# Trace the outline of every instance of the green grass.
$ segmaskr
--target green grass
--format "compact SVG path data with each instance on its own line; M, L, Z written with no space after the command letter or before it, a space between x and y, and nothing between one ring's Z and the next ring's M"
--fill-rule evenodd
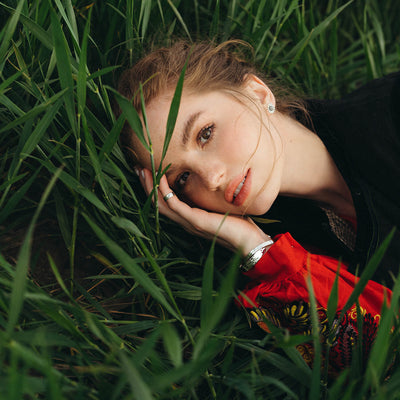
M123 119L115 120L112 111L115 84L121 71L139 58L153 42L168 44L173 37L229 39L244 39L254 47L254 62L264 71L308 96L338 97L370 79L398 70L400 63L400 4L397 0L309 1L114 0L93 2L73 0L1 1L0 6L0 385L0 399L229 399L396 399L400 390L400 369L392 354L399 345L398 315L400 286L396 283L391 309L385 313L367 366L355 365L333 381L328 381L320 368L309 369L294 348L297 338L276 332L276 338L250 326L244 313L232 304L237 288L244 284L237 273L238 258L224 250L198 238L189 238L185 232L158 214L144 195L117 142ZM135 115L126 103L126 117L134 121ZM314 336L317 351L322 352ZM369 268L376 268L378 259Z

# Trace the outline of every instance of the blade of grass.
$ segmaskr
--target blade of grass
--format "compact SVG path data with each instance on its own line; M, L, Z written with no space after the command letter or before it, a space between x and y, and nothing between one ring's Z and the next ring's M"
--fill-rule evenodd
M85 26L79 58L79 65L77 81L77 94L78 116L78 120L84 113L86 102L86 98L87 76L87 49L91 18L92 13L92 9L90 9L88 18ZM78 126L79 128L79 121Z
M49 111L49 107L59 99L65 94L66 90L61 90L63 91L58 92L53 96L43 103L38 105L27 112L22 114L21 116L15 119L2 128L0 129L0 133L6 132L20 125L33 118L44 111Z
M124 267L135 280L155 299L168 310L170 314L177 318L180 318L164 296L160 289L148 276L136 262L136 261L129 256L124 250L113 241L85 214L82 214L95 233L113 255Z
M185 32L191 43L192 41L192 39L188 28L181 15L178 10L175 6L171 0L167 0L169 5L173 11L176 16L176 17L184 29Z
M233 297L233 293L234 285L237 274L240 261L240 257L237 253L230 263L228 271L224 277L219 291L215 299L210 305L208 310L204 310L202 303L201 325L201 330L194 347L193 354L193 359L196 359L203 350L206 344L210 334L222 317L228 305L229 300ZM210 303L210 295L209 288L210 284L208 282L205 294L206 305ZM210 272L209 271L204 275L209 279ZM210 262L209 270L212 264ZM202 302L203 304L203 295L202 297Z
M6 330L8 334L11 334L17 322L22 309L26 285L27 282L26 277L30 262L30 258L32 239L35 226L41 212L53 187L55 184L61 172L61 167L54 174L42 195L40 201L29 226L18 256L14 281L10 301L10 310L8 318L8 322Z
M85 187L81 184L75 179L64 171L62 171L59 177L60 181L61 181L68 187L75 192L76 192L85 198L97 208L107 214L110 214L110 211L106 207L92 191ZM46 160L39 160L50 172L55 173L56 169L53 165Z
M126 17L125 32L126 48L128 52L129 56L129 65L133 65L133 55L134 41L134 37L133 35L135 31L134 24L134 0L126 0Z
M72 9L73 8L70 0L64 0L64 7L61 3L60 0L54 0L55 5L56 5L59 12L65 22L66 26L67 26L73 40L76 48L79 46L78 32L76 22L75 15ZM66 10L64 8L65 6Z
M383 257L395 233L395 229L393 229L388 236L384 240L381 245L371 258L367 264L359 280L341 312L339 319L340 320L342 319L346 311L353 305L364 289L367 284L369 280L371 280L374 273L378 267L379 263Z
M291 60L290 64L286 71L286 75L290 74L297 63L307 45L309 44L309 42L326 30L332 21L347 7L355 0L350 0L345 4L334 11L319 24L314 28L290 50L286 55L287 60Z
M100 164L103 162L105 155L109 155L112 151L117 142L121 132L123 126L125 122L125 119L121 116L120 116L112 128L104 142L99 153L99 160Z
M135 236L147 239L140 230L132 221L122 217L118 217L114 216L111 219L118 227L131 233Z
M184 81L184 79L188 62L191 55L191 51L190 50L184 66L180 74L175 90L171 103L167 120L166 133L163 145L163 149L159 169L158 167L159 172L162 168L162 162L164 159L174 130L181 100Z
M19 190L14 193L4 206L3 205L4 202L0 202L1 207L0 214L0 224L6 220L16 208L20 202L24 197L29 189L33 185L36 180L38 175L39 175L40 169L36 170L28 181L23 184L19 189ZM11 185L6 188L9 189L11 188ZM5 196L1 199L5 201ZM3 193L6 194L6 191Z
M387 372L387 368L385 367L392 358L393 354L389 353L390 345L390 340L387 339L392 335L393 323L394 319L398 317L398 308L400 296L400 276L398 276L393 289L390 309L383 306L381 318L377 334L373 346L371 350L366 373L367 379L363 382L363 394L370 390L378 390Z
M321 365L322 359L321 354L320 327L320 322L318 316L317 309L317 305L311 277L310 271L307 275L306 280L309 295L310 309L311 318L312 326L312 331L314 354L312 373L311 384L309 395L309 400L316 400L320 398L321 388ZM309 262L306 263L309 265Z
M73 89L74 85L72 75L72 70L70 60L70 52L67 41L61 27L61 25L57 15L53 9L51 9L51 23L55 54L56 54L57 68L59 74L60 84L62 89L68 89L64 95L64 99L66 110L71 127L76 136L77 134L77 124L75 116L75 108L73 96Z
M150 17L152 6L152 0L149 0L145 2L141 2L141 6L139 20L139 25L141 28L141 41L144 41L146 37L146 34Z
M7 23L2 30L1 34L2 36L0 47L0 75L2 72L3 60L7 59L6 54L8 52L8 48L12 38L18 22L21 14L22 8L26 0L20 0L18 4L16 9L12 11L13 14Z
M130 125L131 128L145 148L146 150L150 151L149 146L144 136L142 124L139 116L137 112L129 100L124 97L112 88L108 87L115 95L118 103L122 111L123 116L124 116Z
M182 364L182 352L183 354L182 348L181 341L177 332L173 325L168 323L162 325L163 340L165 348L169 357L171 361L175 367L180 367Z
M138 371L135 367L130 361L124 353L121 353L120 358L126 372L126 376L132 392L133 396L132 398L135 398L143 400L152 400L154 399L151 393L151 391L147 384L146 384Z

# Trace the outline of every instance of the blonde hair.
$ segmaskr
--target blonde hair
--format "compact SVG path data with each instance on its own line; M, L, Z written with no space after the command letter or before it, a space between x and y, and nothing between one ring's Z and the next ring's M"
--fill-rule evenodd
M132 102L136 110L140 113L141 101L138 92L139 86L143 83L143 93L145 104L149 104L151 100L167 90L174 89L184 66L187 61L184 83L185 88L201 92L215 90L226 90L240 93L249 75L254 74L261 78L269 87L274 94L276 101L276 109L280 112L292 116L296 111L305 112L304 102L282 86L276 85L274 81L266 80L256 69L252 64L245 60L243 49L251 49L250 45L242 41L236 40L227 41L217 45L211 42L200 42L193 44L180 39L171 46L156 49L140 60L133 66L122 73L118 83L118 91ZM133 133L127 122L122 130L120 140L122 146L131 158L135 158L133 143ZM121 111L118 107L115 115L120 116Z

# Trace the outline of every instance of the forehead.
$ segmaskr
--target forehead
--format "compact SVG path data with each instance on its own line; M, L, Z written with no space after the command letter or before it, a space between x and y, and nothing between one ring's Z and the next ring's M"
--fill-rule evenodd
M166 133L167 123L174 91L172 89L163 92L146 104L145 109L147 124L151 140L154 156L156 163L160 160ZM175 124L174 132L168 150L168 154L177 140L178 132L182 131L184 121L190 111L198 107L201 103L200 95L193 95L189 90L183 90L182 94L177 118ZM133 141L138 160L144 166L148 166L150 158L148 152L134 134ZM143 114L141 112L140 116L144 131L145 137L147 137L146 127L145 127Z
M154 152L159 146L159 142L161 142L161 147L164 141L166 128L166 123L172 99L173 93L172 91L165 91L153 99L147 104L145 105L145 109L147 124ZM133 131L132 134L132 143L135 155L140 165L149 168L149 153L142 144ZM140 111L139 116L142 123L143 133L148 142L146 127L144 121L143 113Z
M163 138L165 135L166 125L171 104L173 95L173 91L164 92L153 99L145 106L145 110L150 133L152 141L161 135ZM185 100L184 97L186 97L184 93L182 93L181 101L181 105L179 111L180 113L182 108L182 104Z
M217 115L230 115L232 103L236 99L221 91L211 91L196 93L190 90L184 89L182 93L180 104L173 135L168 148L167 159L171 156L179 157L179 152L183 149L181 143L185 124L192 115L196 114L202 114L197 123L209 123L209 119L213 118ZM147 123L151 139L154 156L156 164L160 162L166 131L166 127L174 90L170 90L162 93L150 101L145 108ZM134 137L133 141L138 160L144 167L149 167L150 163L150 156L138 139ZM141 116L142 122L144 127L144 119L142 114Z

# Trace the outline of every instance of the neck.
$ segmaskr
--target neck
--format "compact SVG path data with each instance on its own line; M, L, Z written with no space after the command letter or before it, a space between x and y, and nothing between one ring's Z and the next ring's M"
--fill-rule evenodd
M355 217L355 210L350 191L345 181L325 146L319 137L298 122L285 115L277 114L277 127L281 133L283 148L284 164L280 194L285 196L307 198L315 201L334 210L338 214Z

